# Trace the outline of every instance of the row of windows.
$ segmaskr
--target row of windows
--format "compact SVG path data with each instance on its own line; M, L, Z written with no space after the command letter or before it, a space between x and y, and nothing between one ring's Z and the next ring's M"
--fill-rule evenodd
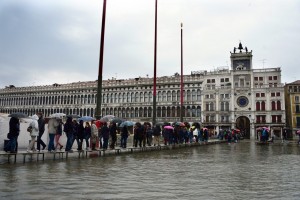
M136 92L134 93L130 93L116 94L118 93L113 94L113 93L109 94L105 94L104 93L102 102L105 103L120 103L141 102L152 102L153 93L151 92ZM159 91L157 94L157 98L158 102L164 102L169 101L167 102L174 101L179 101L180 99L180 90L176 90L178 91ZM183 96L185 101L200 101L201 99L201 94L200 90L191 90L193 91L188 90L187 91L183 91Z
M268 80L272 81L273 80L278 80L278 77L276 76L268 76ZM257 81L263 81L264 79L264 77L254 77L254 80Z
M282 123L282 116L280 115L271 115L271 122L274 123ZM212 115L208 115L204 117L204 121L202 122L207 123L212 122L216 122L216 116ZM266 115L258 115L257 114L255 123L267 123L266 119ZM221 120L218 122L230 122L231 119L230 116L220 116L219 120Z
M271 115L271 122L274 123L282 123L282 116L280 115ZM267 123L266 120L266 115L257 115L256 118L256 123Z
M82 116L90 116L94 117L95 116L94 112L96 108L80 108L82 109L76 108L72 109L66 108L58 108L56 109L0 109L0 112L6 113L19 112L23 112L29 115L32 115L38 112L43 112L46 117L54 113L64 113L67 115L72 114L76 114ZM152 117L152 107L144 107L136 108L130 107L132 108L102 108L102 116L108 115L112 114L121 118L148 118ZM172 107L157 107L157 117L180 117L180 106ZM201 114L201 110L200 106L187 106L183 108L183 112L182 110L183 117L191 117L200 118Z
M0 106L12 106L33 105L66 105L73 104L71 105L84 104L95 104L97 100L96 94L87 95L74 95L54 96L32 97L20 97L8 98L0 99ZM153 92L133 92L131 93L117 93L103 94L102 103L122 103L143 102L152 102ZM157 96L158 102L175 101L179 101L180 97L180 90L175 91L158 91ZM187 101L201 101L201 93L199 89L197 90L188 90L183 92L184 100Z
M259 101L257 102L256 103L256 111L265 111L266 109L266 105L265 101ZM281 110L281 102L279 101L272 101L271 104L271 110Z

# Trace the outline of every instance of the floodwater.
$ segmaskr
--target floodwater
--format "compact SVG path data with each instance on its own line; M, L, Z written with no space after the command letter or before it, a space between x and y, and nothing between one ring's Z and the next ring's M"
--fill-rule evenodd
M0 199L125 199L188 199L300 199L300 147L295 145L257 145L252 141L243 141L236 144L223 144L200 146L178 149L115 155L103 157L62 160L39 162L28 162L24 164L16 164L2 163L0 167L1 171L0 178Z

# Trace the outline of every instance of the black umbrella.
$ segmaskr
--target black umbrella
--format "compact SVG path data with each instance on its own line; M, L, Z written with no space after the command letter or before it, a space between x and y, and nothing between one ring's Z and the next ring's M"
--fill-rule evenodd
M80 118L82 117L76 114L69 114L71 115L67 115L67 117L76 118Z
M117 118L113 118L111 121L111 122L120 124L126 120L119 118L115 117Z
M199 122L195 122L191 125L194 126L196 128L200 128L200 123Z
M9 117L22 118L26 118L29 116L27 114L19 112L14 112L16 113L13 113L7 116Z

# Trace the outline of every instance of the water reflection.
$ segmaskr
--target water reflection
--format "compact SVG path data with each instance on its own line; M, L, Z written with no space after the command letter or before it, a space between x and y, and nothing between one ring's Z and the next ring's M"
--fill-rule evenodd
M236 144L230 144L212 145L190 148L129 154L117 156L61 161L46 161L45 163L7 164L0 165L1 169L0 197L8 199L72 199L267 199L299 199L300 192L299 179L299 162L300 148L296 146L282 145L257 146L254 142L243 142Z

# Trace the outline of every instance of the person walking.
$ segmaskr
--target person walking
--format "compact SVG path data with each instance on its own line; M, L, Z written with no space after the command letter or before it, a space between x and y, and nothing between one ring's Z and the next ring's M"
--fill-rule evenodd
M67 139L65 151L68 152L72 152L73 137L74 127L72 120L72 118L71 117L67 117L66 124L65 122L63 131L66 133Z
M160 146L160 141L161 133L161 129L159 125L156 125L153 130L154 142L154 146Z
M45 129L45 121L43 117L43 113L39 112L40 113L37 113L38 118L39 116L38 123L39 129L39 133L37 137L37 149L38 151L42 150L40 149L41 145L43 147L42 149L43 151L46 147L46 144L43 142L42 137L44 133Z
M129 134L127 126L126 125L122 128L121 135L121 146L122 148L126 148L127 146L127 141Z
M90 149L89 148L89 140L91 137L91 127L88 121L87 123L86 121L84 133L85 137L86 145L86 150Z
M31 152L30 153L36 150L35 147L36 138L39 134L39 130L38 121L39 117L37 115L33 115L32 117L32 121L29 126L31 127L31 133L30 131L31 140L27 148L27 152Z
M49 137L48 152L53 152L55 151L54 140L57 130L57 128L59 124L56 118L51 118L48 123L48 129Z
M110 132L110 131L107 125L107 122L104 122L103 126L101 128L101 133L103 140L103 148L105 151L108 147L108 143Z
M62 135L62 125L63 123L61 119L59 121L58 119L59 126L58 124L57 130L55 136L55 149L56 151L58 146L59 146L59 150L62 150L63 146L59 141L59 140Z
M95 123L96 123L96 121L92 121L91 132L91 140L92 150L96 150L96 146L98 134L98 129Z
M111 127L110 125L109 131L111 139L111 141L110 148L113 149L115 148L115 146L117 139L117 127L115 122L112 122Z
M78 132L79 123L74 119L73 122L73 137L72 146L73 146L75 139L77 143L77 150L80 150L78 149L80 145L79 143Z
M153 135L153 131L152 127L148 124L147 124L145 125L144 125L146 129L146 134L147 144L148 146L152 146Z
M84 131L83 120L81 120L79 121L78 130L77 136L78 142L78 150L80 151L82 150L82 146L84 137Z
M17 152L17 142L20 130L20 124L19 119L15 117L11 117L10 121L9 122L9 130L8 137L9 141L5 147L4 149L6 152L15 153Z

